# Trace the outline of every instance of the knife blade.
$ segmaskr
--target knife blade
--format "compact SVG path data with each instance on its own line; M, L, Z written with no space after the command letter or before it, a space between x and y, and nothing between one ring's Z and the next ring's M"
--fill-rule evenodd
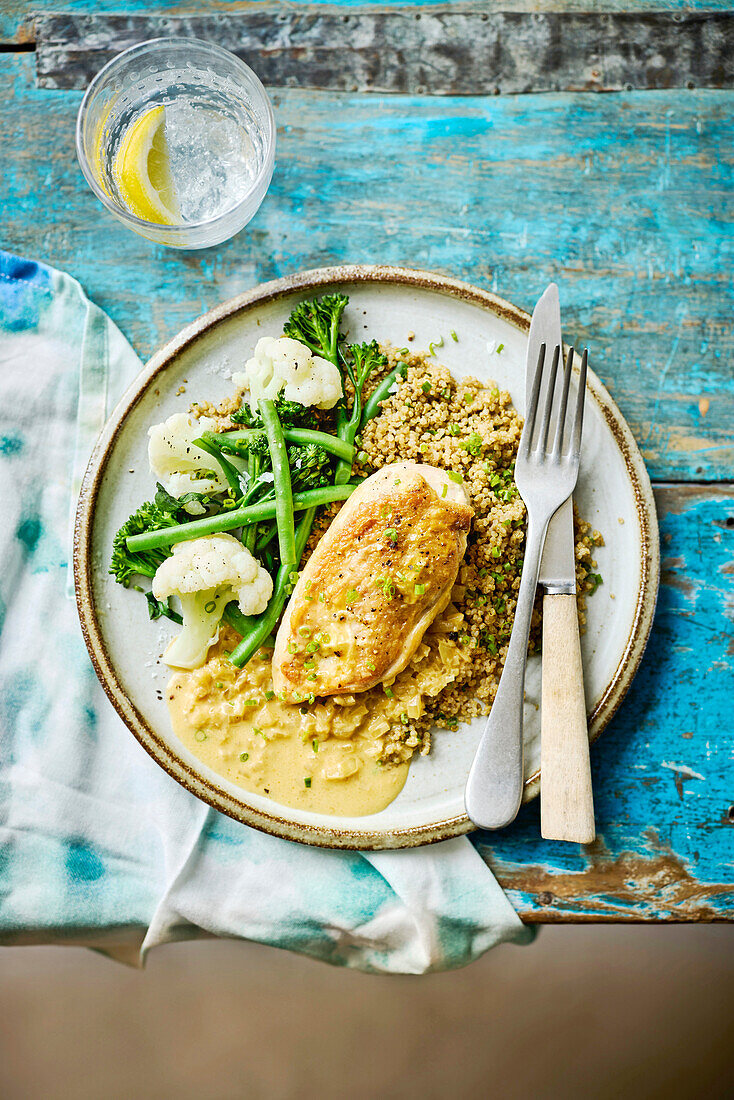
M540 568L539 582L548 592L570 594L576 594L573 518L572 499L568 499L550 521ZM562 346L562 337L559 293L557 284L551 283L538 301L532 315L528 344L526 366L526 393L530 393L541 344L545 343L548 355L552 355L556 345ZM545 391L540 394L539 407L544 408ZM557 418L555 414L551 423L551 438ZM563 367L563 353L558 368Z

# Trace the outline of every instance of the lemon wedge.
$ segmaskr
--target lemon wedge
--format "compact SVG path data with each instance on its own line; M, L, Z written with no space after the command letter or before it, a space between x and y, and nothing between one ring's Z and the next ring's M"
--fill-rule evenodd
M165 133L165 107L162 105L149 109L133 122L122 139L113 163L113 172L121 198L133 214L142 219L156 224L171 225L182 223L177 197L171 174L169 156Z

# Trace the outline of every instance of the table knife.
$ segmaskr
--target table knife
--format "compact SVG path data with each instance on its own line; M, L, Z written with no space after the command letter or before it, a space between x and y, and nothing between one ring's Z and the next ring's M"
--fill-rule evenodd
M568 499L551 520L541 562L539 584L544 588L541 717L541 834L543 838L588 843L595 838L594 814L589 755L589 746L577 612L572 498ZM532 316L528 345L525 388L528 393L541 344L551 348L562 344L562 335L558 286L552 282L538 301Z

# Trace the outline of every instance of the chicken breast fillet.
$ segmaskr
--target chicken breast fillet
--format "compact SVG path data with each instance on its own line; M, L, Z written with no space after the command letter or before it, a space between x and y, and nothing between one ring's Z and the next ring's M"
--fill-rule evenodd
M277 634L272 666L274 689L295 703L310 695L327 696L363 692L381 682L389 682L408 665L430 623L447 606L463 555L473 513L463 485L451 479L445 471L427 465L405 462L386 466L366 479L349 498L311 556L297 582Z

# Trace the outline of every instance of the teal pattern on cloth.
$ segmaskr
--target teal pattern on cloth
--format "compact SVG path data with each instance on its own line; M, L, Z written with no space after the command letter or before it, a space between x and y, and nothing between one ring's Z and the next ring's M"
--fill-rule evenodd
M411 973L462 966L499 942L527 943L532 938L468 838L459 838L418 850L360 854L311 848L262 834L215 812L179 786L153 762L126 729L99 687L84 645L74 605L70 562L71 520L85 464L108 412L140 369L138 357L117 329L68 274L0 252L0 462L4 495L0 543L0 941L4 943L73 943L97 948L136 965L155 944L205 935L248 938L363 970Z

